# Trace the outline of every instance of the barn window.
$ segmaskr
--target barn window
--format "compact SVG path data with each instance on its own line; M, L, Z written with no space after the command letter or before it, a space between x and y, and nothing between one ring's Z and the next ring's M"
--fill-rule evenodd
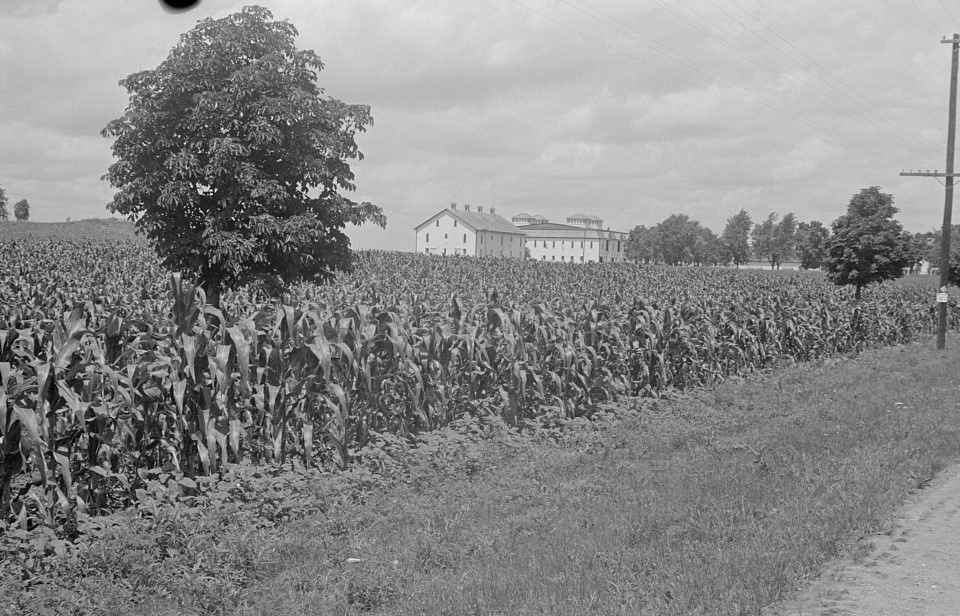
M594 247L594 243L592 240L590 243L590 248L593 249Z
M621 242L619 241L617 241L617 252L620 252L621 250Z
M465 232L463 235L463 243L466 243L467 241L467 235Z
M552 247L555 248L556 246L556 242L554 241L556 240L552 241Z
M444 235L444 239L448 239L448 235L446 232Z
M430 241L430 237L428 232L426 235L426 242L429 243Z
M455 220L453 222L453 226L456 227L457 227L457 222L459 221Z
M436 226L439 227L439 219L437 219L436 222Z

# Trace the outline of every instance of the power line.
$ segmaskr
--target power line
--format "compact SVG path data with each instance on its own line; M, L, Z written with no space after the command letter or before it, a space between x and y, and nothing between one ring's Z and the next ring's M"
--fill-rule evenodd
M960 27L960 19L958 19L948 7L944 4L942 0L937 0L944 12L953 20L954 24Z
M770 29L779 38L816 64L820 69L859 97L870 107L884 117L883 123L877 118L868 120L863 117L863 104L852 99L849 94L839 90L801 62L780 50L769 40L752 31L747 25L721 7L717 8L767 46L775 49L792 63L797 65L818 81L809 85L823 94L823 102L857 122L866 121L877 124L877 128L886 127L891 137L905 144L927 148L932 146L916 135L912 128L906 126L881 107L838 78L834 76L774 30L757 19L739 4L738 7L761 25ZM706 36L719 42L754 64L762 65L788 80L802 86L804 81L789 71L788 67L776 61L768 51L754 47L744 42L742 48L733 46L728 40L735 40L735 33L731 31L728 37L720 37L716 32L723 24L710 19L692 7L655 0L662 8L678 19L698 30ZM828 94L826 88L836 91L839 95L854 104L852 110L845 107L835 97ZM687 15L679 11L676 6L693 14L696 18ZM698 23L696 17L710 25L705 27ZM891 124L898 124L902 130L895 129Z
M732 4L758 24L769 31L796 52L812 63L824 74L831 77L862 100L858 100L843 90L819 76L811 68L784 51L756 31L751 29L742 21L712 0L708 0L722 12L790 62L813 75L828 88L854 104L854 111L850 111L834 103L829 97L824 99L842 113L856 120L862 119L862 113L860 109L865 101L867 106L871 107L884 117L889 126L891 119L895 123L900 125L900 130L888 128L890 136L904 143L912 142L916 145L926 148L932 145L914 134L910 129L891 116L888 112L841 80L835 77L821 65L799 49L770 26L760 21L735 0L730 0ZM878 128L883 125L878 123Z
M752 54L753 48L749 46L740 47L732 43L732 41L718 35L712 27L705 27L682 12L681 9L690 11L702 18L704 17L692 9L681 4L673 5L662 0L654 0L658 5L678 19L686 23L707 37L712 39L751 62L762 64L774 70L779 70L779 65L770 61L765 54Z
M915 8L921 15L933 28L939 35L943 36L944 32L937 23L932 20L929 16L920 6L915 0L910 0L911 3Z
M750 94L744 87L720 75L704 65L688 58L676 52L647 34L622 22L613 16L583 2L578 2L596 14L591 14L567 0L559 0L605 25L634 40L670 57L679 57L689 66L693 66L698 70L716 80L724 83L747 94ZM759 103L793 118L797 122L820 131L832 134L837 131L818 123L799 117L787 108L768 101ZM856 143L861 147L870 147L852 136L848 136L849 140ZM598 15L603 16L607 21L602 20Z
M516 0L509 0L527 11L550 21L576 34L610 49L628 58L655 70L659 72L667 74L693 87L698 87L698 84L690 80L667 71L641 58L627 52L600 39L571 26L568 24L557 19L550 15L532 8Z
M889 124L898 126L903 131L903 135L907 135L915 139L916 143L928 148L932 143L932 138L928 140L917 137L909 127L905 125L883 108L828 70L814 58L807 54L783 36L770 25L759 20L735 0L730 0L733 4L761 26L769 31L778 39L784 43L804 59L814 66L816 70L841 86L844 90L840 89L821 77L821 81L833 90L852 102L859 105L865 104L886 120ZM792 58L790 59L806 70L810 70L808 66Z
M590 13L566 0L559 0L606 26L658 52L673 58L678 58L685 64L715 79L747 93L743 87L730 81L702 64L683 55L643 32L634 28L602 10L580 1L579 3L591 11ZM761 103L793 118L797 122L827 133L833 136L838 130L828 128L818 123L797 117L790 109L769 102ZM862 119L859 116L837 105L828 97L827 102L840 112L858 121ZM872 147L860 141L858 137L848 134L846 139L859 147L873 149ZM900 133L893 131L890 135L902 141L906 141ZM737 21L744 29L748 29L747 25L728 13L729 17ZM796 63L795 59L777 49L784 57ZM914 143L927 147L931 145L918 140ZM758 37L768 45L773 46L766 38Z
M727 85L749 96L752 94L742 86L725 78L701 63L678 52L643 32L600 10L586 5L594 14L590 13L566 0L560 1L625 36L673 60L678 61L695 70ZM808 118L801 118L794 111L768 100L756 100L762 112L775 112L781 116L787 116L795 123L817 131L829 141L833 141L877 154L891 156L894 153L883 150L878 151L875 145L863 142L859 137L840 128L825 126ZM700 88L703 84L698 84L674 72L655 65L639 57L569 24L562 20L530 7L517 0L510 1L531 13L548 20L594 43L601 45L643 65L665 74L694 88ZM759 37L793 62L795 60L774 46L766 39ZM743 22L731 16L745 28L749 30ZM837 140L838 134L842 134L846 140ZM597 16L605 16L607 22Z

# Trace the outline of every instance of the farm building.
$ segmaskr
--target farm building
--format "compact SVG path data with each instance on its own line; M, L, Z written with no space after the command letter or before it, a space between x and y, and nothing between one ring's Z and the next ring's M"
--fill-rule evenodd
M455 255L489 257L524 258L524 233L504 218L496 214L495 208L491 208L486 213L481 205L473 211L468 203L461 211L455 202L416 227L416 252L421 253L439 255Z
M542 216L521 213L511 219L526 236L526 244L530 257L537 260L580 263L585 262L625 262L625 251L628 233L603 229L602 219L578 213L567 217L566 224L551 222Z

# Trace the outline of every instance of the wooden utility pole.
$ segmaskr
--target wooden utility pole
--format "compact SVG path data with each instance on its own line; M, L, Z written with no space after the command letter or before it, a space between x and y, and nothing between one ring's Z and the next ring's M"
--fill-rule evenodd
M940 288L937 296L938 316L937 349L944 350L946 346L947 304L947 291L949 284L951 223L953 196L954 174L958 68L958 57L960 50L960 34L955 33L951 39L943 38L941 43L952 44L952 59L948 119L946 169L944 173L932 172L900 172L901 176L945 177L945 197L941 243L940 276Z

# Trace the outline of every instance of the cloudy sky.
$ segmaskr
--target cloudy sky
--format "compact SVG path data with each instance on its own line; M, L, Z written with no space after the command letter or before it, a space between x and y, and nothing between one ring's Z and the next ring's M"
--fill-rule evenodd
M655 224L672 213L685 213L717 231L742 207L758 221L771 212L795 212L800 220L833 221L860 188L877 185L894 196L906 229L923 232L941 224L944 186L933 178L899 177L900 170L944 168L951 47L939 41L960 29L960 5L953 0L614 0L260 0L279 19L289 19L299 30L298 46L315 50L327 64L319 83L331 97L371 105L375 123L359 140L366 159L354 165L358 189L353 198L378 203L389 218L388 227L350 229L355 248L414 249L414 226L452 201L490 207L507 216L523 211L561 220L575 211L601 216L613 230ZM107 123L122 114L129 99L117 81L133 72L158 66L182 33L206 16L222 17L251 2L204 0L187 13L169 13L158 0L1 0L0 15L0 182L11 203L28 198L33 221L104 217L113 190L100 178L112 160L109 141L98 134Z

